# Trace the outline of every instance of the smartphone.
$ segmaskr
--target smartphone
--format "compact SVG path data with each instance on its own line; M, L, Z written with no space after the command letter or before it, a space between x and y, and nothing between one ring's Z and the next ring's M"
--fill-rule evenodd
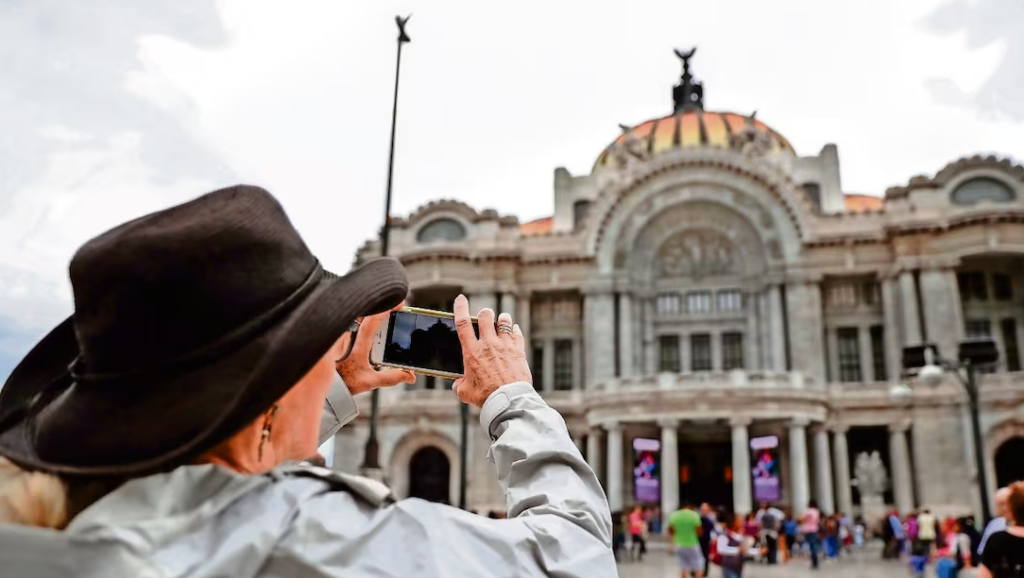
M449 379L457 379L463 376L464 368L461 344L455 326L455 319L452 313L408 307L390 313L387 323L381 323L373 342L370 358L372 364L409 370L415 373ZM479 337L478 319L472 318L474 333Z

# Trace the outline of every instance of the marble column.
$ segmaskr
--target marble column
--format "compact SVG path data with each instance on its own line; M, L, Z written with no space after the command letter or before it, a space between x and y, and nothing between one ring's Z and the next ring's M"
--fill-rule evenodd
M815 469L815 482L818 504L822 512L829 514L835 513L835 503L833 491L832 463L828 432L823 426L819 426L814 433Z
M896 423L889 426L890 438L890 456L892 475L894 499L897 510L904 515L913 509L913 482L909 451L906 433L909 428L909 423L905 422Z
M769 357L770 363L768 369L778 372L786 371L785 338L783 315L783 304L781 286L777 285L772 285L769 290L768 305L768 313L769 339L766 345L770 353Z
M544 352L542 362L542 391L552 391L555 389L554 378L554 370L555 364L554 360L555 354L554 340L551 338L545 338L543 341L543 348Z
M744 305L747 318L746 329L744 337L744 368L748 371L756 371L761 369L761 363L759 315L760 303L758 298L759 292L750 291L744 294Z
M516 308L516 312L513 316L514 322L518 324L524 335L525 342L530 344L531 334L531 300L529 295L519 296Z
M602 466L602 449L601 445L602 439L602 433L601 429L595 427L590 430L587 437L587 447L586 458L588 463L599 479L604 480L605 478Z
M834 426L833 431L833 462L835 477L836 494L838 510L847 515L852 514L853 505L847 436L848 427L844 426Z
M787 285L786 295L789 339L789 346L792 353L791 360L792 369L812 378L819 385L825 383L826 374L825 367L825 354L823 342L823 319L820 286L816 281L804 280Z
M922 335L918 304L916 282L912 271L901 271L898 277L901 324L902 346L918 345L922 343Z
M678 436L677 432L678 422L671 420L659 422L661 429L661 455L662 459L661 478L662 485L661 492L661 510L664 518L679 508L679 481L680 483L678 456Z
M955 270L951 268L923 270L920 275L923 315L927 340L937 345L942 356L954 360L958 354L959 345L965 336L965 324L963 318L962 307Z
M605 426L607 438L607 469L606 488L608 495L609 505L612 512L621 512L624 505L623 486L623 433L621 425L613 422Z
M656 316L655 301L653 298L648 297L643 299L643 337L644 341L643 372L646 375L654 375L657 371L657 366L658 344L655 335L655 314Z
M858 328L858 342L860 357L860 361L862 382L886 381L886 376L874 376L873 351L869 326L863 325Z
M489 308L495 311L496 316L498 313L498 304L496 298L497 296L495 292L481 291L467 295L469 303L470 313L474 316L478 315L479 311L485 308Z
M881 282L881 292L884 318L883 337L886 359L887 381L896 382L900 378L902 366L902 342L900 338L900 328L899 319L900 309L898 303L899 288L895 277L884 277Z
M598 383L614 378L615 333L614 322L614 295L609 292L595 292L585 295L584 308L584 339L587 344L585 367L585 373L588 389L591 384Z
M633 330L634 324L631 295L627 293L619 293L618 298L619 358L619 363L620 375L623 377L629 377L634 375L633 359L633 351L634 339Z
M809 422L805 419L797 419L789 422L789 431L791 478L791 504L795 514L802 514L807 508L810 497L809 488L809 473L806 436L806 428Z
M729 422L732 429L732 462L734 511L739 514L744 515L753 511L752 479L752 472L750 458L749 435L748 430L751 420L745 417L735 417Z
M503 292L498 295L500 297L497 311L495 312L498 314L505 312L509 313L515 321L516 317L516 310L517 300L515 295L510 292Z

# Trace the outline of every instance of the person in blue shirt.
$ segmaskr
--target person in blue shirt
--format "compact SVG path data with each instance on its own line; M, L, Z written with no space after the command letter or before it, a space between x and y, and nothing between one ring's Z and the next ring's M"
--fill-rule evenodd
M1011 493L1009 487L1005 487L998 490L995 495L995 500L997 517L993 518L986 527L982 535L981 541L978 547L977 554L981 556L990 537L995 533L1007 530L1008 499Z

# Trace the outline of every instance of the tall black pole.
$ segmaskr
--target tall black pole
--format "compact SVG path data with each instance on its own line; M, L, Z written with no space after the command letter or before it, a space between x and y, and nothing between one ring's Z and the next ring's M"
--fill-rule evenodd
M469 405L460 401L460 415L461 419L460 444L460 460L459 483L459 508L466 510L468 454L468 431L469 409Z
M968 362L966 366L967 380L965 384L969 399L970 411L977 476L982 512L983 524L987 525L992 519L988 492L986 467L980 421L980 398L977 381L977 374L974 365Z
M389 247L390 213L392 190L395 143L398 103L401 55L403 44L411 41L404 28L411 15L405 18L395 17L398 28L396 67L393 104L390 145L384 221L381 231L381 256L387 256ZM364 453L363 470L379 470L379 443L377 437L377 431L379 408L379 390L373 390L371 397L370 429Z

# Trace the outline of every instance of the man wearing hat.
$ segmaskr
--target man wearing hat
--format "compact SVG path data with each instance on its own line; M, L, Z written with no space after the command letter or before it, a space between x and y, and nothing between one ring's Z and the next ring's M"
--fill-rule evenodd
M0 567L4 576L62 577L69 576L474 576L615 576L609 508L597 479L569 437L564 420L533 391L522 334L508 314L481 310L479 338L474 334L466 298L456 299L455 314L466 370L453 388L461 401L478 406L508 510L508 520L490 520L456 509L415 499L396 501L385 486L370 480L297 463L315 454L325 428L329 433L354 416L351 395L412 379L411 374L370 368L367 352L380 320L403 302L409 288L402 267L390 258L372 261L341 278L324 270L296 232L278 202L263 189L238 185L124 224L84 244L69 265L76 309L23 359L0 391ZM321 418L331 388L330 408L345 415L325 425Z

